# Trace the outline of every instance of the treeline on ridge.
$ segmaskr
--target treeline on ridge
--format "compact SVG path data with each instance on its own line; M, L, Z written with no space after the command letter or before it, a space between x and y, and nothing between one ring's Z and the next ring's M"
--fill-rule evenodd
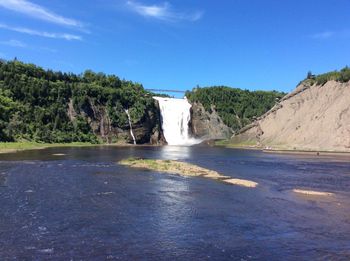
M346 82L350 81L350 68L347 66L345 67L339 71L335 71L324 73L325 74L313 75L310 71L307 75L306 81L307 80L309 80L311 84L314 84L315 83L319 85L323 85L327 82L333 80L339 82Z

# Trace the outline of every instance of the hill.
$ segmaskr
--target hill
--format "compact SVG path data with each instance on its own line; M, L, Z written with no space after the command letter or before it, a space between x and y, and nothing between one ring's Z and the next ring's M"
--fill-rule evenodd
M260 147L269 147L273 149L302 150L329 151L350 151L350 69L346 67L340 71L337 71L315 76L310 75L307 79L301 82L294 91L287 95L269 111L258 119L253 123L240 130L238 134L233 137L231 141L232 144L248 144Z
M148 143L152 138L155 143L160 137L158 111L150 93L145 91L141 84L119 79L117 76L93 72L89 70L79 75L68 73L56 72L39 67L32 64L27 64L17 61L2 61L0 63L0 141L18 141L25 140L52 143L87 142L97 143L102 142L130 141L129 126L128 118L125 109L129 110L130 115L136 138L139 143Z

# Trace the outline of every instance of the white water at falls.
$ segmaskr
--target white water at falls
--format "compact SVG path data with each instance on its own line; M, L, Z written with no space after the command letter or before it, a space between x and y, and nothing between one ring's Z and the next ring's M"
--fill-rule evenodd
M128 109L125 109L125 113L126 113L128 118L130 129L130 133L132 137L134 145L136 145L136 140L132 129L132 125L130 115Z
M168 145L183 145L188 146L192 145L197 144L202 141L197 139L191 138L189 134L189 122L191 118L190 111L191 105L186 98L182 99L169 98L157 97L152 97L158 101L161 114L162 121L162 125L163 133Z

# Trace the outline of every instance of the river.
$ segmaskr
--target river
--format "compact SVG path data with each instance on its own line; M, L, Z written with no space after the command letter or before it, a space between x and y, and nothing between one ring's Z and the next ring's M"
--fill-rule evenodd
M11 260L190 260L350 260L350 157L323 157L296 155L277 155L254 151L204 147L102 147L86 148L53 148L0 155L0 260ZM260 184L255 189L225 184L219 181L196 177L184 177L125 167L116 164L120 160L131 156L136 157L181 160L215 170L225 175L254 181ZM333 196L308 196L292 192L296 188L332 192Z

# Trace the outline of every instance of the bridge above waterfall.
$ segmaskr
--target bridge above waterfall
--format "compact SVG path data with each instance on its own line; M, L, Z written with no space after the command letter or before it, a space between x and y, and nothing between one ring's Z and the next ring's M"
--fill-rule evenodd
M170 96L171 97L179 98L183 98L185 94L186 91L182 90L166 89L159 89L151 88L147 88L144 90L149 91L155 93L162 94L166 94Z
M153 92L164 93L185 93L186 91L181 90L165 89L145 89L145 90Z

